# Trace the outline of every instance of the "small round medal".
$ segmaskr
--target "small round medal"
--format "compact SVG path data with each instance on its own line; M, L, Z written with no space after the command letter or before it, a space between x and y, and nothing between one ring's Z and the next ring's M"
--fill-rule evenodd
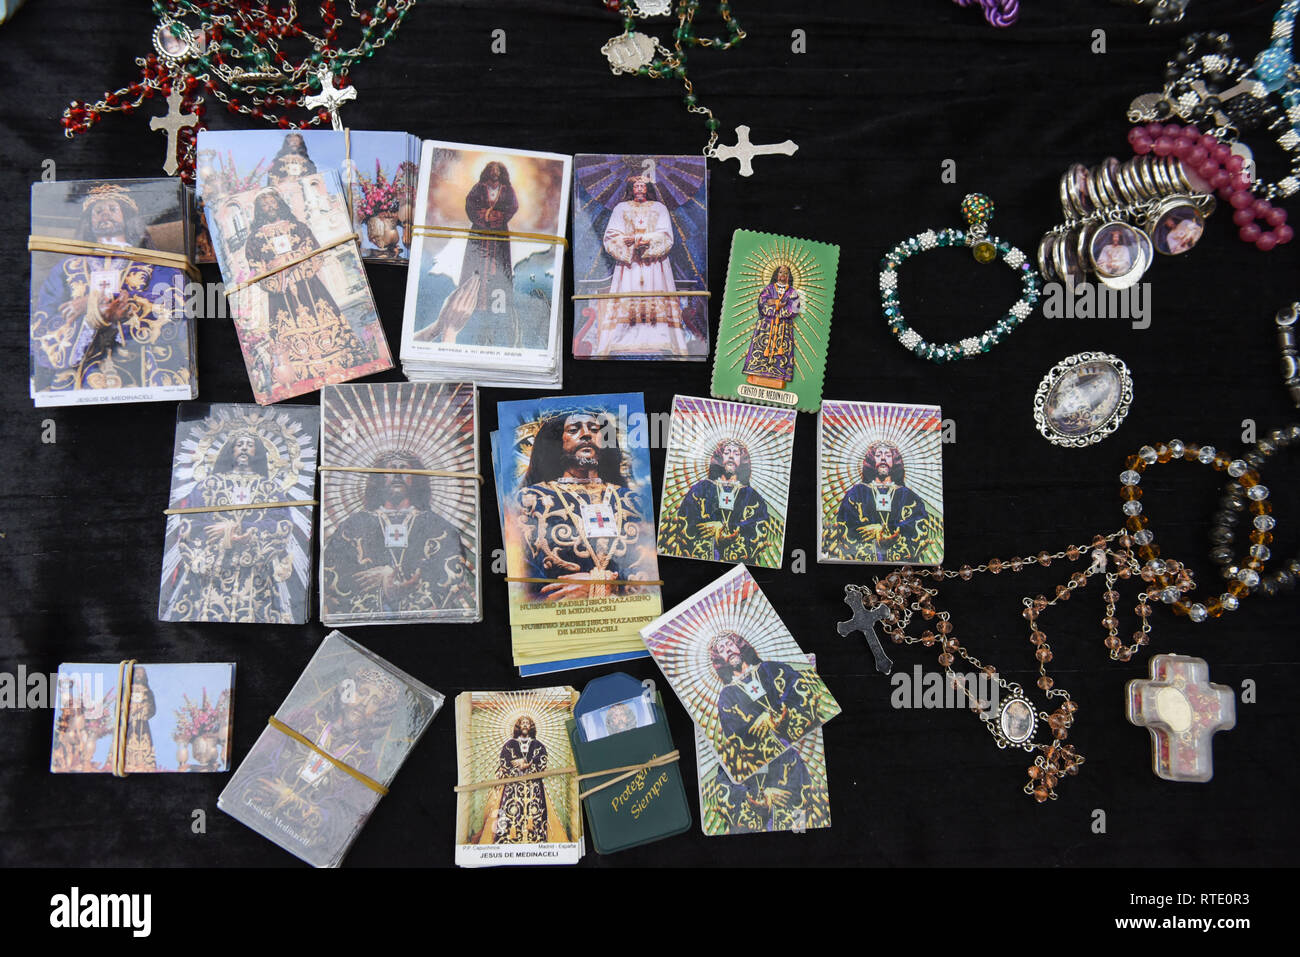
M1150 263L1150 240L1141 232L1125 222L1113 220L1100 226L1093 235L1089 248L1089 262L1099 280L1110 288L1119 289L1127 288L1139 281Z
M1036 718L1033 708L1028 701L1020 697L1013 697L1003 703L998 718L998 726L1002 736L1011 744L1022 745L1032 737L1036 726Z
M1097 352L1084 352L1064 359L1050 370L1040 383L1034 399L1034 417L1040 433L1054 444L1069 447L1081 447L1096 443L1116 430L1127 414L1133 398L1132 381L1126 365L1115 356Z
M1192 249L1201 238L1204 228L1204 216L1189 197L1174 197L1159 206L1148 222L1147 230L1156 252L1168 256L1179 255Z

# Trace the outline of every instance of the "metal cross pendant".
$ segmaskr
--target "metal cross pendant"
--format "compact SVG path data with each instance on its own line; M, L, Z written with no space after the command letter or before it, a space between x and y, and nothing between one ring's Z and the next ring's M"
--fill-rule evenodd
M862 632L865 636L874 657L877 670L886 675L892 671L892 662L885 653L874 627L877 622L893 620L893 614L887 606L882 603L869 610L865 608L862 591L855 586L850 585L845 588L844 600L853 613L853 617L848 621L837 623L837 631L842 636L847 636L856 631Z
M1196 93L1203 105L1211 97L1217 98L1222 104L1244 93L1254 92L1256 85L1254 81L1246 80L1228 89L1218 92L1211 91L1203 81L1198 79L1189 84L1190 88ZM1221 110L1215 109L1211 115L1219 127L1231 126L1233 122L1231 118Z
M166 160L163 167L168 176L175 175L179 167L176 157L179 131L196 125L199 120L199 115L182 112L182 95L174 87L167 98L168 112L165 116L153 117L150 122L150 129L154 131L165 130L168 136Z
M340 90L334 86L334 76L332 70L324 69L317 74L321 85L320 93L305 98L304 103L311 110L322 108L329 112L333 130L340 131L344 129L337 111L343 103L357 99L356 88L350 87Z
M1232 729L1235 725L1235 697L1232 688L1209 682L1207 662L1200 658L1162 653L1151 660L1151 679L1134 679L1127 684L1127 716L1130 723L1148 728L1152 739L1154 773L1165 780L1202 782L1210 780L1213 774L1212 736L1218 731Z
M749 139L750 128L744 124L736 127L737 144L733 145L720 145L715 148L714 156L721 161L736 159L740 166L740 175L748 177L753 175L752 158L761 155L781 154L789 156L794 154L799 146L789 139L778 144L752 144Z

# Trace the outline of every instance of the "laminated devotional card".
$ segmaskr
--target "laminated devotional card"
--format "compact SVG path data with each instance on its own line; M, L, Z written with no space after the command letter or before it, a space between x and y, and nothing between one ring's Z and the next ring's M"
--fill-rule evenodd
M31 197L30 393L36 406L193 399L197 393L194 347L195 331L187 309L188 276L198 276L191 262L193 251L192 203L186 189L175 179L45 182L32 184Z
M204 191L205 213L255 400L260 404L269 404L391 368L391 358L362 261L338 172L326 170L226 194Z
M572 160L570 156L433 141L424 142L416 204L416 218L402 327L401 360L411 380L473 381L481 385L558 387L561 372L559 346L562 330L565 236Z
M818 562L837 563L937 565L942 562L944 548L942 454L942 412L937 406L826 400L818 417Z
M658 530L658 554L666 556L781 568L784 541L796 411L706 398L676 396L673 401Z
M840 707L744 565L739 565L641 630L644 642L688 713L706 737L727 777L738 785L775 766L790 747L840 712Z
M477 391L472 384L384 383L331 386L322 391L320 608L322 623L392 624L442 621L472 622L481 620L480 472L477 435Z
M338 867L406 759L442 706L443 696L335 630L326 637L221 794L217 807L309 864L319 867Z
M653 495L650 476L648 423L641 392L604 395L555 397L497 404L499 429L494 435L497 488L507 565L507 581L515 663L523 669L560 668L645 655L637 630L662 612L659 573L654 537Z
M718 757L708 739L698 727L694 729L702 832L709 837L782 831L798 831L831 826L827 770L823 730L818 728L802 738L760 772L741 784L733 783L719 763Z
M520 691L465 692L456 697L457 796L455 830L455 864L470 867L510 864L569 864L578 862L584 851L582 814L579 803L579 785L566 725L572 718L578 694L570 687L554 687Z
M816 412L821 399L839 256L837 245L738 229L733 238L720 316L711 392L713 396Z
M572 354L577 358L706 360L709 349L707 242L707 159L701 156L583 154L574 157L573 243L575 319Z
M139 663L130 661L110 664L61 664L58 671L50 770L55 773L224 772L229 766L235 663Z
M268 408L252 404L184 403L178 411L159 600L159 620L287 624L308 622L310 593L319 410L312 406L280 406Z

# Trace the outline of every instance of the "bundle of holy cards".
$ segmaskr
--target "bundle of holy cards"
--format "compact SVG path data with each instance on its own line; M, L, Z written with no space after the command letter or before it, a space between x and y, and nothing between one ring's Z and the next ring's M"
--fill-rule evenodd
M268 408L252 404L183 403L178 410L158 612L159 620L287 624L308 622L319 412L315 406L280 406Z
M580 695L567 729L579 774L580 794L593 844L599 854L607 854L655 841L689 830L691 819L675 747L665 717L662 700L652 686L621 672L591 680Z
M582 154L574 157L574 234L575 318L572 353L577 358L687 360L704 361L709 350L707 255L708 180L707 159L700 156Z
M576 765L567 730L579 695L569 686L520 691L464 692L456 697L457 796L455 830L455 864L472 867L508 864L575 864L585 852Z
M207 222L255 400L264 405L319 390L324 384L344 382L392 368L392 361L366 274L338 172L325 170L231 193L219 192L224 182L215 179L203 192Z
M360 238L362 258L367 262L407 264L421 140L405 132L347 130L204 130L199 133L196 158L196 181L200 196L234 195L288 181L296 181L325 170L336 171L342 180L354 230ZM205 227L199 234L201 262L215 262L215 250Z
M480 385L554 388L560 386L565 236L572 157L426 140L422 153L400 351L403 369L411 381L472 381Z
M706 833L799 829L829 818L825 787L825 762L820 750L820 728L841 710L808 656L797 644L745 566L739 564L716 581L641 630L645 644L696 725L703 748L696 751L702 794L702 821Z
M472 384L384 383L329 386L322 390L320 616L323 624L408 624L426 622L476 622L482 619L480 559L481 545L477 391Z
M555 397L497 404L499 431L492 434L493 460L506 561L514 662L526 676L646 656L638 629L661 613L662 605L654 529L648 429L641 392L608 395Z
M198 279L193 260L193 206L187 188L176 179L40 182L31 188L30 394L36 407L193 399L197 394L195 336L188 278Z
M58 670L50 770L55 773L111 773L118 775L158 772L224 772L229 767L235 663L140 663L128 661L115 664L61 664Z
M218 808L316 868L338 866L410 753L442 706L443 696L335 630L327 636L218 799Z
M821 399L839 256L839 246L767 233L737 230L733 238L720 316L711 392L716 397L816 412Z
M831 563L938 565L943 560L944 546L942 453L943 425L941 408L935 406L826 400L818 417L818 454L819 506L817 510L818 562Z

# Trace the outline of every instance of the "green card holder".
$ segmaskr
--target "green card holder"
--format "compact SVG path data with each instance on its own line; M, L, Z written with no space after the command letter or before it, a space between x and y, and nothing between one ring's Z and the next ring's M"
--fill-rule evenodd
M620 780L601 787L626 772L616 770L606 774L607 770L646 764L673 752L675 747L657 694L654 724L591 741L582 741L576 721L565 722L580 779L580 792L588 794L583 800L588 826L588 834L598 854L609 854L663 839L690 830L693 818L686 796L678 759L647 766Z

